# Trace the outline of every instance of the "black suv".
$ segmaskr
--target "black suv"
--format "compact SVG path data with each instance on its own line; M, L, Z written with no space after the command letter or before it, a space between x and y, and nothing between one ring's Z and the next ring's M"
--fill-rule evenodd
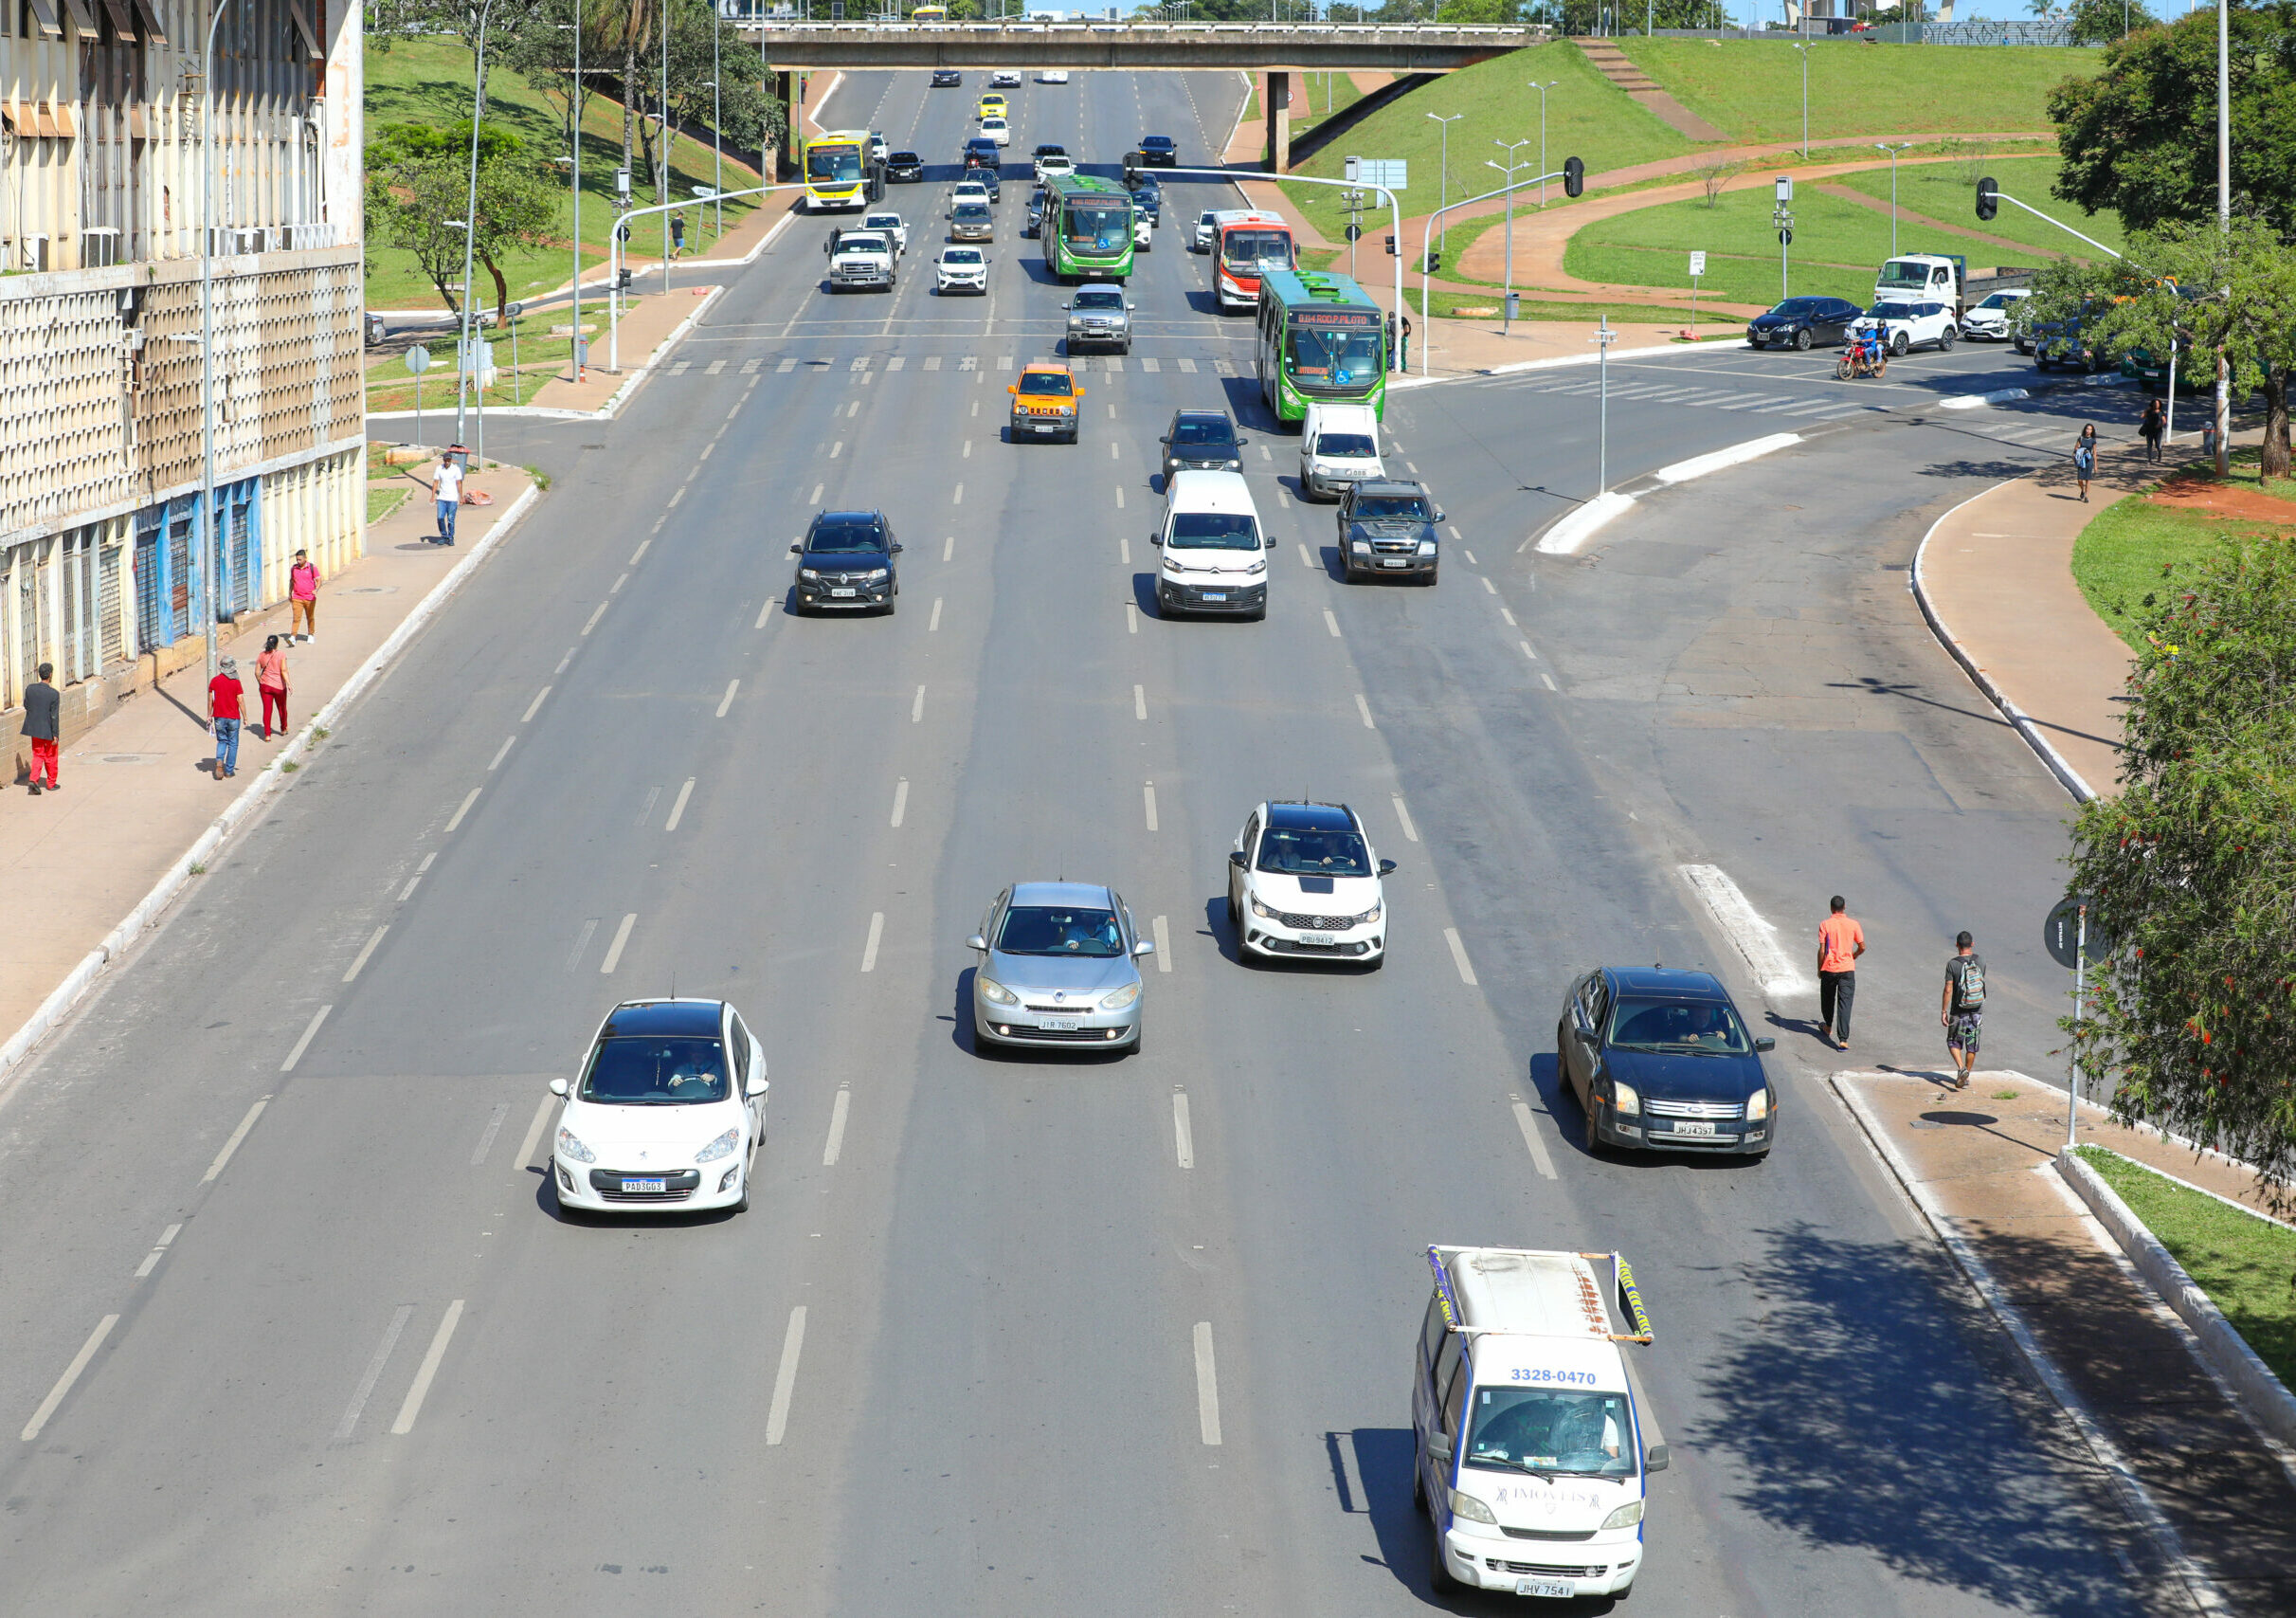
M1421 483L1401 480L1367 480L1348 484L1341 496L1336 519L1344 577L1349 582L1381 575L1412 578L1431 587L1437 583L1439 560L1437 527L1445 518Z
M1130 194L1135 209L1149 220L1152 227L1161 227L1162 186L1152 177L1142 174L1139 184L1131 190Z
M902 550L886 517L879 511L824 511L814 518L805 538L791 545L790 554L798 558L795 585L795 607L801 612L822 609L864 609L889 614L895 611L898 589L895 557Z
M1177 167L1177 144L1171 136L1161 135L1147 135L1142 137L1138 149L1148 166Z
M931 79L931 87L960 87L963 82L961 71L952 68L939 68L933 70Z
M1163 469L1167 482L1177 471L1189 469L1240 471L1240 450L1245 442L1238 436L1234 424L1225 410L1184 409L1177 410L1161 442L1164 446Z
M924 179L924 164L921 156L917 152L903 150L891 153L884 167L885 179L890 183L918 183Z

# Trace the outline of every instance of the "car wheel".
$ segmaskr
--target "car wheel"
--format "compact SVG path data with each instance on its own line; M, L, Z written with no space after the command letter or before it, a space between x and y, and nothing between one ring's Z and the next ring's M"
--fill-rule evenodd
M1745 345L1749 349L1759 351L1765 346L1762 341L1749 337Z
M2036 352L2034 355L2034 365L2036 372L2047 372L2051 367L2047 356Z
M1424 588L1434 588L1437 585L1438 570L1429 569L1423 577L1422 584Z
M1439 1524L1434 1521L1431 1514L1431 1535L1432 1538L1429 1577L1431 1592L1438 1596L1447 1596L1459 1592L1462 1587L1449 1571L1443 1536Z
M1226 905L1227 916L1231 927L1240 935L1241 927L1241 911L1232 885L1227 895Z
M1890 350L1892 356L1901 357L1907 354L1910 345L1907 335L1901 331L1894 336Z
M1793 340L1793 347L1798 352L1806 352L1812 345L1812 336L1808 328L1804 327L1796 332Z
M742 1194L734 1204L730 1206L729 1212L734 1214L746 1213L750 1207L750 1188L747 1173L745 1173Z
M1951 352L1957 340L1958 332L1949 324L1942 333L1939 339L1940 352Z
M1424 1478L1424 1469L1415 1456L1413 1494L1413 1504L1421 1515L1432 1516Z

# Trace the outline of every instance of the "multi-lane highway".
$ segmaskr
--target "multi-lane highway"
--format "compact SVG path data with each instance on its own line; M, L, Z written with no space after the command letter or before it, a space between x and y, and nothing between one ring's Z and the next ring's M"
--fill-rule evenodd
M1433 1240L1624 1250L1658 1325L1638 1364L1676 1463L1655 1480L1635 1609L1673 1616L2155 1611L2144 1547L2005 1345L1941 1264L1820 1082L1839 1063L1938 1065L1935 982L1958 926L1977 932L1997 981L1985 1063L2047 1073L2063 984L2038 950L2066 800L1930 641L1905 589L1912 545L1944 505L2052 453L2104 392L1943 413L1934 400L2027 373L1999 354L1911 359L1884 387L1835 385L1815 357L1707 351L1614 366L1609 460L1616 478L1781 429L1806 443L1647 500L1575 559L1522 547L1595 474L1590 372L1536 373L1397 391L1388 458L1436 487L1456 535L1436 591L1339 584L1329 510L1295 499L1296 450L1250 397L1245 321L1220 318L1175 224L1219 189L1178 182L1137 277L1134 355L1092 364L1078 446L1002 443L1013 363L1054 349L1061 320L1007 189L988 300L929 296L939 181L895 190L913 244L892 298L827 298L817 220L787 227L615 424L496 426L496 451L551 472L551 495L0 1106L0 1406L27 1429L0 1458L0 1612L177 1614L683 1611L881 1614L1408 1613L1427 1603L1427 1533L1411 1506L1407 1380ZM774 1086L752 1208L730 1219L567 1222L545 1183L550 1096L616 999L672 991L730 997L764 1039ZM1564 985L1589 964L1663 961L1716 969L1778 1037L1782 1137L1766 1163L1597 1159L1553 1074L1552 1031ZM1154 937L1142 1057L1102 1064L972 1051L966 939L1003 883L1060 876L1115 884ZM1370 974L1243 968L1222 912L1226 848L1254 803L1287 794L1350 801L1392 859L1390 964ZM1265 624L1163 622L1149 589L1157 437L1174 408L1229 404L1247 423L1246 474L1279 540ZM1015 135L1109 161L1151 129L1196 159L1224 143L1240 89L1220 76L1085 74L1015 94ZM1846 892L1871 937L1852 1058L1810 1039L1811 996L1763 993L1681 872L1721 870L1802 964L1828 893ZM817 508L881 504L907 543L895 617L794 618L786 550ZM849 77L827 115L949 162L968 129L973 90L929 92L922 74Z

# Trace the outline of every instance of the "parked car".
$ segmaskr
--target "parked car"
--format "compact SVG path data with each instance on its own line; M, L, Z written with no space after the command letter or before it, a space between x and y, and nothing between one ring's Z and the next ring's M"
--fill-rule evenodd
M1143 136L1137 149L1148 166L1177 167L1177 145L1170 136L1150 134Z
M920 155L914 151L903 150L891 153L886 164L885 176L889 183L918 183L924 178L924 164Z
M1878 331L1890 355L1903 355L1914 347L1930 346L1941 352L1950 352L1960 334L1954 308L1948 303L1927 300L1905 302L1887 300L1878 302L1853 325L1853 334L1863 336Z
M1751 1036L1723 983L1706 972L1613 967L1593 972L1572 984L1556 1030L1560 1076L1585 1110L1590 1144L1762 1156L1774 1144L1776 1098L1760 1055L1774 1048L1774 1039Z
M2015 288L1997 291L1964 313L1961 321L1961 335L1968 340L2012 340L2020 305L2032 296L2029 289Z
M1758 348L1783 345L1804 352L1816 345L1834 347L1845 341L1852 324L1863 312L1855 305L1842 299L1822 297L1789 298L1748 322L1746 339L1748 346Z

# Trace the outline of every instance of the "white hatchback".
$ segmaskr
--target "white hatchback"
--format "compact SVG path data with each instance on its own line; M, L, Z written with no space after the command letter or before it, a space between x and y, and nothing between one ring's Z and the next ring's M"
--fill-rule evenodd
M1396 869L1394 861L1377 860L1358 814L1345 804L1278 801L1262 804L1251 813L1231 852L1227 907L1240 958L1330 958L1378 968L1384 958L1383 877Z
M897 251L905 251L908 245L908 230L902 216L896 212L867 212L860 228L884 233L894 241Z
M1066 84L1071 81L1068 69L1047 69L1040 74L1038 82L1041 84Z
M1878 328L1890 355L1903 355L1914 347L1930 346L1942 352L1950 351L1961 333L1952 306L1942 302L1889 300L1878 302L1852 325L1854 334L1867 335Z
M576 1081L551 1080L549 1089L564 1100L551 1149L551 1175L562 1210L745 1209L754 1152L764 1136L768 1082L764 1051L733 1007L716 1000L660 999L626 1002L615 1008L599 1028Z
M1011 137L1009 122L1004 118L992 117L982 120L980 127L980 134L992 140L1000 148L1009 146Z
M2032 296L2029 289L2015 288L1997 291L1964 313L1961 321L1961 336L1971 340L2009 340L2013 335L2020 304Z

